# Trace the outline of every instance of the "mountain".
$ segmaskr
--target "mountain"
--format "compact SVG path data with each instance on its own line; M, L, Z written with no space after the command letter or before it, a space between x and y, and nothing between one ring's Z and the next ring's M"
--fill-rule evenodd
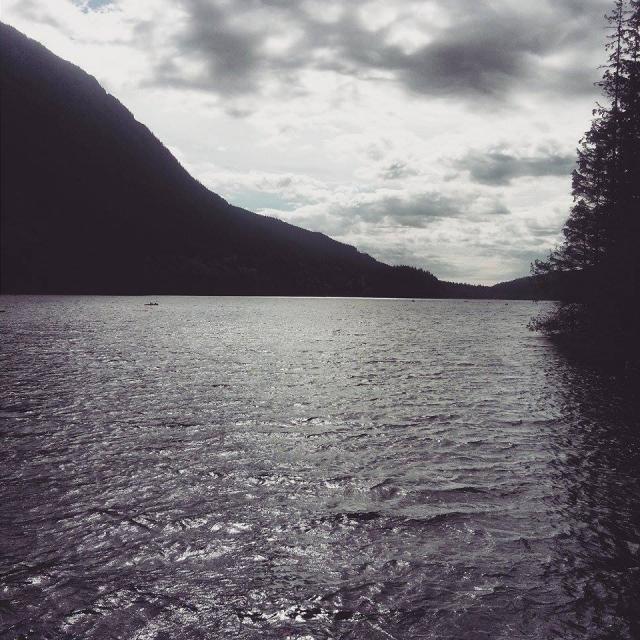
M419 297L497 297L500 291L441 282L428 272L410 267L392 267L329 237L235 207L191 177L159 140L91 76L11 27L0 23L0 143L0 292L9 293L211 294Z
M385 265L351 247L316 233L235 207L191 177L156 137L92 77L9 26L0 25L1 152L1 288L3 292L78 293L151 293L418 296L438 295L438 280L427 272Z
M553 274L528 276L505 282L501 282L491 286L473 285L464 283L440 282L443 296L449 298L469 298L519 300L539 300L580 299L580 293L584 286L584 276L578 272L558 272Z

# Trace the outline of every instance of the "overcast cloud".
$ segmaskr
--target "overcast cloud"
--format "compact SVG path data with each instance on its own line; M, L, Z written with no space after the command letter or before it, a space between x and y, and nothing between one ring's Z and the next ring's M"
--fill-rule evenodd
M92 74L160 138L198 179L233 203L324 232L390 262L423 266L441 278L490 283L527 274L531 259L545 254L556 241L570 205L569 188L577 141L589 124L603 52L604 14L610 7L610 0L542 0L532 3L515 0L300 0L4 0L2 19Z

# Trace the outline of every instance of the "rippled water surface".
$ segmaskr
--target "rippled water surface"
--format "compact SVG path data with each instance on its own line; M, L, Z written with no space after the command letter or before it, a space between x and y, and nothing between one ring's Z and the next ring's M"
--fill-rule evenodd
M535 304L498 302L162 297L154 307L135 297L1 297L1 363L0 636L9 638L240 639L567 639L640 637L640 433L636 389L565 360L545 339L525 330Z

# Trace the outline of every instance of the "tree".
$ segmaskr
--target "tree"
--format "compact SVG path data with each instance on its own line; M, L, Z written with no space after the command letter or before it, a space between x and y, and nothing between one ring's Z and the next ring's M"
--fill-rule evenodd
M640 326L640 0L616 0L612 13L607 16L611 31L606 44L609 55L602 79L599 83L604 99L603 104L597 103L591 127L580 142L572 182L573 205L564 227L562 244L551 252L547 260L536 260L532 266L532 273L549 278L559 277L568 272L574 276L571 282L577 283L550 315L534 320L532 328L555 334L582 333L592 338L605 335L614 338L618 343L637 348L640 341L636 335Z

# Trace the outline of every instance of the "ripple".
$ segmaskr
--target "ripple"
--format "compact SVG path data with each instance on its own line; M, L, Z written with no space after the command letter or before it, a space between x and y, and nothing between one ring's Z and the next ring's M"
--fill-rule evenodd
M4 297L2 302L0 433L3 443L0 512L1 635L9 637L162 639L167 638L398 638L529 640L632 639L640 624L635 600L640 589L640 411L636 389L565 360L548 342L524 329L536 309L531 303L432 301L319 300L165 297L159 313L148 313L137 298Z

